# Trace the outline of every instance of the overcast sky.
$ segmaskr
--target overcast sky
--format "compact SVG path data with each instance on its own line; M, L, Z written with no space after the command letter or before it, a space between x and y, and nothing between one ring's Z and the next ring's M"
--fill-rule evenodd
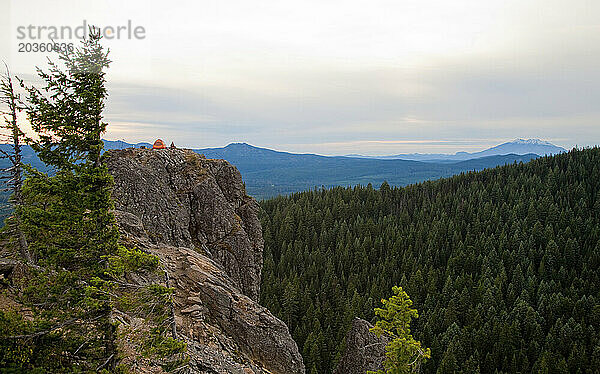
M438 152L475 151L515 138L541 138L566 147L600 144L600 0L448 0L240 1L219 0L211 1L60 1L0 0L0 55L16 73L31 81L35 65L44 66L44 53L18 53L18 42L40 42L31 38L19 39L18 26L81 26L84 20L89 24L117 27L130 24L144 29L144 39L105 39L113 61L108 75L110 96L105 115L110 125L106 138L130 141L153 141L157 136L181 146L197 147L222 146L234 141L283 150L327 154L389 154L409 152Z

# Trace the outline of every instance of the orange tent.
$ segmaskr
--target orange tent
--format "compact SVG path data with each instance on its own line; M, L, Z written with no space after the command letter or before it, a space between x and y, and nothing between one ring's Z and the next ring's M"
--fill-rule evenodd
M167 148L163 140L162 139L158 139L154 142L153 147L153 149L165 149Z

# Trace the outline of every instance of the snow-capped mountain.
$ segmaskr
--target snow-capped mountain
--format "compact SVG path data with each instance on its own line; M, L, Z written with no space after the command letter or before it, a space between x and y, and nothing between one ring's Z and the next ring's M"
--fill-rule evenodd
M549 142L538 139L516 139L516 140L499 145L480 152L472 153L469 155L476 157L481 157L494 155L517 154L526 154L533 153L541 156L550 155L566 152L566 149L555 145Z
M516 144L520 144L539 145L545 145L554 146L552 143L538 139L524 139L518 138L520 139L515 139L514 141L510 142L509 143ZM505 144L509 144L507 143L505 143Z
M348 155L348 157L387 159L400 159L420 161L460 161L489 156L514 154L518 155L535 154L540 156L557 154L568 151L547 141L536 139L523 139L519 138L493 147L479 152L470 153L468 152L458 152L455 154L423 154L419 153L407 154L402 154L387 156L372 156Z

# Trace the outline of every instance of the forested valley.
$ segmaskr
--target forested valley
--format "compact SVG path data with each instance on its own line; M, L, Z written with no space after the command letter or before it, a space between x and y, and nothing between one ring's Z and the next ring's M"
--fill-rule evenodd
M600 193L600 148L592 148L507 166L399 188L383 183L378 190L370 186L313 190L261 202L265 249L261 302L288 325L302 353L308 373L331 373L343 348L345 332L354 316L374 321L373 308L390 295L393 285L402 286L409 294L421 316L410 325L415 338L431 349L431 357L422 368L425 373L506 373L529 372L564 373L595 373L600 366Z

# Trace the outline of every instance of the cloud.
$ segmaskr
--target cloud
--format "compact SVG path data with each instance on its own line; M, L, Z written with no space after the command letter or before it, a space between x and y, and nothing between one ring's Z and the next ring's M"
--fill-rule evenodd
M591 0L473 1L410 0L404 1L310 1L300 4L288 1L249 3L235 0L227 1L184 1L176 8L160 2L111 2L90 8L73 1L63 1L57 6L35 1L12 3L10 25L55 22L80 24L81 18L106 24L121 24L129 19L147 29L147 38L141 41L107 41L114 62L108 72L110 96L105 116L111 124L108 136L134 141L168 138L183 146L222 146L234 140L304 152L338 153L396 153L432 150L449 152L486 146L519 137L537 137L556 141L563 146L600 144L600 33L600 2ZM15 70L31 73L36 57L12 54ZM33 2L40 12L28 11Z

